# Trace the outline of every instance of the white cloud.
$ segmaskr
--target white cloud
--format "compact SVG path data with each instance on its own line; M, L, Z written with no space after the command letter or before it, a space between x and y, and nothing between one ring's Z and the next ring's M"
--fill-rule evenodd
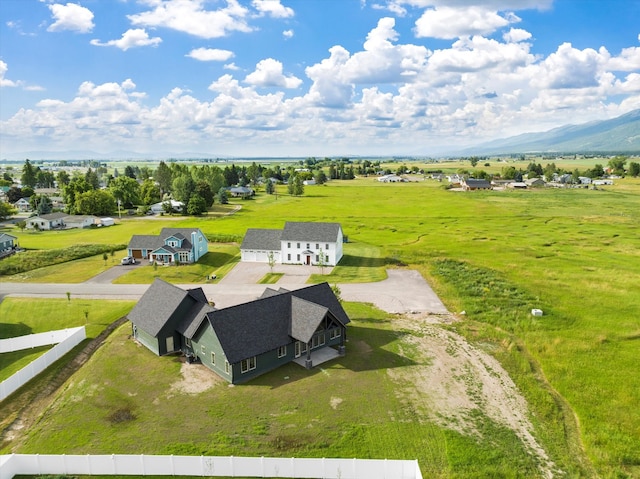
M244 82L252 85L264 87L281 87L289 89L293 89L297 88L302 84L302 80L292 75L286 76L283 73L283 67L282 63L272 58L267 58L257 63L255 71L246 76Z
M556 89L579 88L598 86L598 77L602 66L608 59L609 55L605 48L598 52L589 48L582 50L574 49L570 43L564 43L558 47L557 51L551 54L540 64L537 75L532 81L533 87Z
M253 0L252 3L255 9L262 15L268 15L274 18L289 18L294 16L294 11L292 8L284 6L280 3L280 0Z
M228 50L216 49L201 48L197 48L188 53L186 56L200 61L226 61L233 57L234 53Z
M369 32L362 47L350 52L340 45L331 46L329 53L304 70L311 84L304 90L302 79L285 72L282 63L270 57L259 62L253 71L235 72L241 69L231 61L233 52L198 47L187 54L193 59L228 62L222 67L229 72L211 83L205 100L186 90L191 87L174 88L150 106L132 80L105 84L82 83L72 101L48 98L32 109L22 109L0 125L3 149L19 151L28 140L35 147L62 147L80 143L91 144L93 149L113 150L114 146L140 151L205 151L209 154L306 155L357 153L370 154L434 154L434 148L461 147L481 141L581 121L610 118L640 106L640 46L625 48L614 56L604 48L579 50L565 43L549 56L534 56L530 32L506 25L497 36L464 35L433 52L399 36L393 18L382 18ZM438 1L397 2L408 9L439 7ZM0 61L0 86L23 86L18 82L6 79L7 65ZM482 4L497 10L513 1L488 0ZM177 2L154 0L153 9L170 3L177 8ZM462 7L464 0L450 0L450 6ZM522 0L534 8L534 0ZM299 88L285 93L286 88Z
M293 37L294 35L294 30L291 29L283 31L283 36L285 39L289 39Z
M354 93L354 85L341 79L337 73L340 69L344 67L350 56L349 52L341 46L335 46L329 49L330 55L329 59L324 59L320 62L305 69L305 73L313 82L308 95L308 100L319 106L335 108L344 108L349 105Z
M544 10L550 8L553 4L554 0L386 0L385 7L397 8L406 5L416 8L423 8L443 6L449 6L459 8L482 6L488 9L492 9L496 11L534 9Z
M72 3L67 3L66 5L60 4L53 4L48 6L55 21L47 29L48 31L55 32L68 30L83 33L91 32L94 26L93 20L94 14L88 8Z
M248 14L248 9L240 5L237 0L226 0L226 6L215 10L206 10L204 6L205 0L154 0L149 2L154 8L148 11L128 16L133 25L140 25L150 27L165 27L199 37L208 39L223 37L234 31L248 32L253 29L246 23L245 18Z
M0 60L0 87L15 87L19 86L19 83L5 78L6 72L8 71L8 67L6 63L4 61Z
M623 49L618 57L611 58L607 64L607 68L616 71L631 71L640 70L640 47L630 47Z
M420 18L415 23L415 32L417 37L431 37L443 39L453 39L457 37L489 34L500 28L521 21L514 13L508 13L503 16L494 11L484 7L470 6L463 8L456 8L443 6L426 10Z
M162 39L158 37L150 38L146 31L143 29L128 29L119 40L111 40L103 43L96 39L92 39L90 43L95 46L113 46L125 51L131 48L147 46L158 46L162 41Z
M341 78L356 83L399 83L408 81L422 71L431 52L423 46L409 44L397 45L393 43L398 37L398 33L394 30L395 22L393 18L387 17L379 20L378 25L370 31L364 44L364 51L358 52L351 56L340 71Z
M516 67L525 65L534 61L534 57L529 52L528 44L512 43L503 43L480 36L475 36L470 39L465 37L453 43L452 48L435 51L429 60L430 68L441 71L467 72L483 70L500 66L500 69L512 71Z
M509 32L507 32L503 35L503 39L507 42L512 43L516 43L528 40L532 37L531 33L525 30L516 28L511 28Z
M390 1L387 3L374 3L371 5L374 10L386 10L400 17L404 17L407 13L407 10L401 6L400 2Z

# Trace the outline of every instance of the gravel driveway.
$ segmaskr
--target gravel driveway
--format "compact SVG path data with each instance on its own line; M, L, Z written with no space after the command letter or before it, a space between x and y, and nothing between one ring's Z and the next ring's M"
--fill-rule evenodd
M387 271L388 279L375 283L359 283L339 284L342 298L347 301L371 303L385 311L393 313L420 313L447 314L446 308L427 283L418 272L411 270L392 269ZM318 272L318 267L286 265L277 265L273 271L285 273L278 283L273 285L256 284L270 269L268 265L257 263L238 263L234 270L218 283L197 285L191 284L177 285L186 289L200 286L208 297L219 307L225 307L256 299L262 294L266 287L294 290L305 286L309 275ZM0 297L7 295L31 297L66 297L67 291L74 297L137 300L146 290L149 285L135 284L110 284L111 281L130 269L145 266L133 265L131 266L115 266L108 271L84 283L75 284L21 283L0 283ZM325 273L329 273L329 268L325 268Z

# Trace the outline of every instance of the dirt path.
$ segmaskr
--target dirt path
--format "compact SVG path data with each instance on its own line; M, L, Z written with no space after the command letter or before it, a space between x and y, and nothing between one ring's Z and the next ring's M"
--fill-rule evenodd
M455 430L466 435L479 435L470 413L477 410L495 422L511 429L523 443L526 450L537 458L542 476L549 479L559 472L542 447L533 436L533 426L529 420L527 403L507 373L495 358L470 344L461 336L442 327L442 323L455 321L454 317L440 315L405 318L396 321L396 328L417 333L405 336L409 346L418 348L423 360L406 368L388 370L391 376L397 378L403 386L398 390L402 398L409 401L428 415L430 419L443 427Z

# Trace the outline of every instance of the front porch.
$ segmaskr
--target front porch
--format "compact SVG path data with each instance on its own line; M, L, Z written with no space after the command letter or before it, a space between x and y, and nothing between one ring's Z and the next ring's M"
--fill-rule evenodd
M310 368L314 367L331 360L344 355L344 353L342 354L337 350L331 347L324 347L322 348L313 350L310 356L311 366L309 367L307 363L307 356L308 355L304 354L294 360L295 363L301 366L306 368Z

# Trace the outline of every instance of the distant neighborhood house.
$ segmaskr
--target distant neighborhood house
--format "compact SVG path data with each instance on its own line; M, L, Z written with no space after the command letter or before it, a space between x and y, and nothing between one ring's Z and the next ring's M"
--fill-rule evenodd
M241 261L246 262L269 262L271 257L274 263L315 265L320 264L328 266L335 266L343 256L343 243L344 237L340 223L310 222L286 222L284 229L248 229L241 245Z
M150 210L155 214L175 212L176 213L181 213L184 208L184 203L180 201L172 200L168 200L156 203L151 205ZM170 208L170 212L166 210Z
M386 174L388 175L384 175L377 178L377 181L385 183L405 182L408 181L404 178L400 176L393 174Z
M208 252L208 240L199 228L163 228L159 235L133 235L128 245L128 255L136 259L144 259L161 264L181 264L197 262L202 256Z
M24 212L31 211L31 207L30 203L29 198L24 198L24 197L19 199L12 205L20 212Z
M0 257L5 256L15 251L17 238L13 236L6 233L0 233Z
M175 353L182 353L191 361L198 361L232 384L242 383L290 362L294 361L309 369L321 362L345 354L346 326L350 320L327 282L293 291L267 289L259 299L227 308L216 309L210 304L201 288L185 290L157 278L129 314L134 338L158 356Z
M462 178L460 181L460 185L465 191L478 190L492 189L491 183L487 180L481 179L468 178L466 179Z
M97 217L90 215L70 215L66 213L58 212L33 217L26 219L26 227L30 229L49 230L58 229L83 228L87 228L100 223Z

